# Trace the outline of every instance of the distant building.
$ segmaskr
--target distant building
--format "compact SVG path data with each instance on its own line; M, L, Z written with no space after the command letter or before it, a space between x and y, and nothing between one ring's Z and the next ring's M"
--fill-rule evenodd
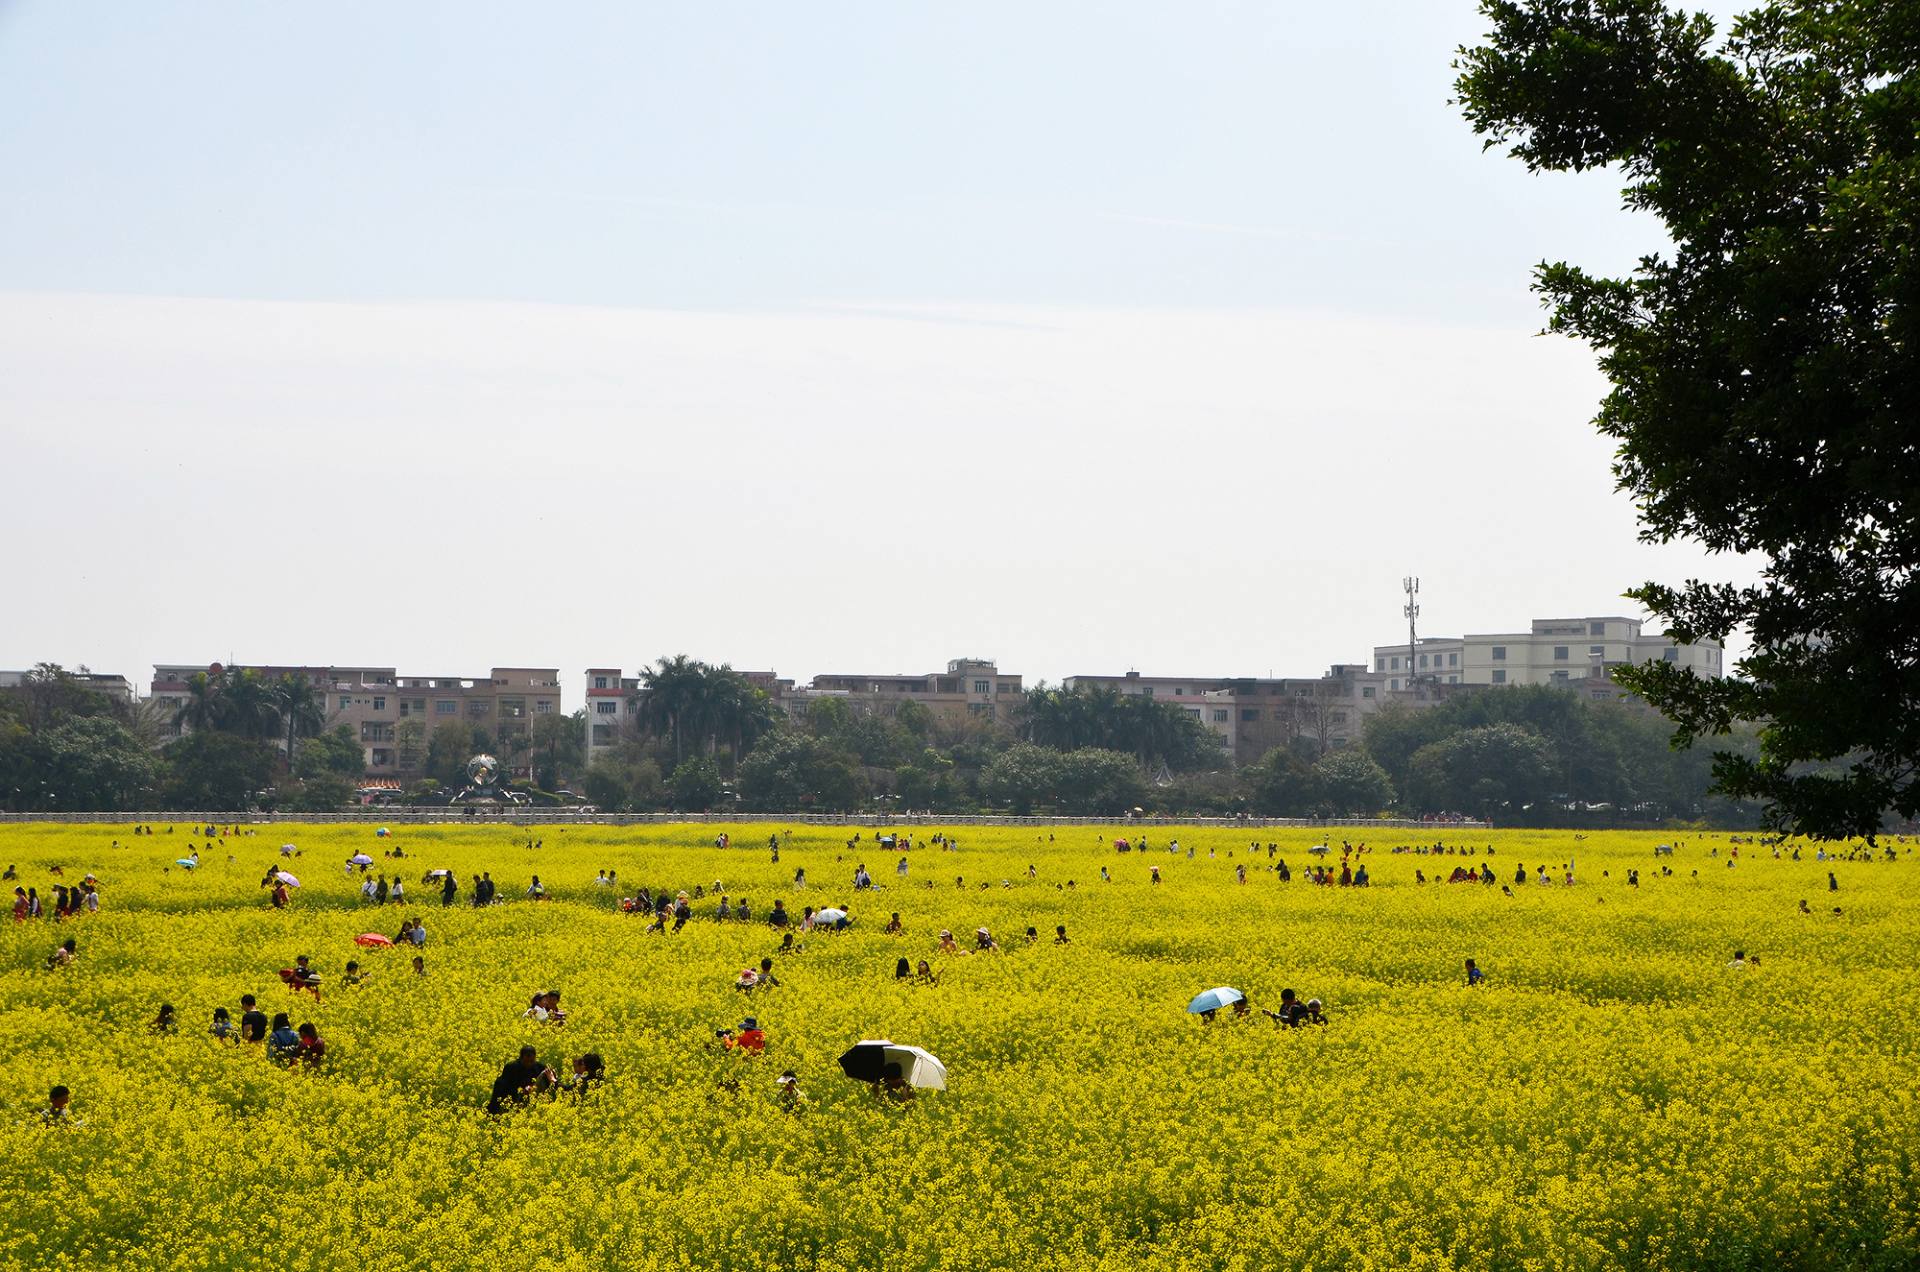
M588 668L586 674L586 760L589 765L608 752L637 722L639 677L625 677L619 668Z
M495 667L488 677L400 677L393 667L335 667L249 665L244 668L272 681L290 675L307 678L322 699L327 732L345 725L364 748L367 777L396 778L418 773L434 726L447 721L466 722L486 730L511 776L529 776L531 766L517 759L531 745L532 720L562 711L557 669ZM176 718L189 700L188 682L193 674L216 671L218 665L156 665L150 695L165 708L173 737L187 731L185 722Z
M1237 763L1255 763L1273 748L1303 742L1319 752L1345 747L1359 740L1364 719L1387 701L1383 678L1374 678L1361 666L1342 663L1318 678L1273 678L1202 676L1144 676L1136 671L1116 675L1078 675L1065 678L1060 686L1069 692L1101 687L1126 695L1139 695L1182 709L1213 730Z
M1378 645L1373 650L1373 674L1385 677L1389 693L1420 686L1549 685L1586 693L1597 699L1618 698L1622 691L1612 684L1613 669L1659 660L1677 664L1706 679L1725 676L1723 647L1717 642L1681 644L1666 636L1644 634L1642 621L1616 616L1534 620L1528 632L1420 638L1411 650L1406 643Z
M119 703L130 704L135 700L134 686L125 676L114 674L103 674L80 671L67 673L80 685ZM33 672L27 671L0 670L0 690L20 687Z
M948 663L946 671L915 675L862 673L817 674L806 688L793 692L804 699L838 695L869 709L887 710L912 700L935 713L952 719L981 718L1009 723L1025 695L1020 675L1000 672L993 660L957 659Z

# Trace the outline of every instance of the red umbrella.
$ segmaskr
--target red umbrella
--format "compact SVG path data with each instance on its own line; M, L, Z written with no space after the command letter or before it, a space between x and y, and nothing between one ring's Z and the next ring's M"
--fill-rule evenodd
M354 938L356 945L368 947L387 947L393 944L391 938L378 933L363 933Z

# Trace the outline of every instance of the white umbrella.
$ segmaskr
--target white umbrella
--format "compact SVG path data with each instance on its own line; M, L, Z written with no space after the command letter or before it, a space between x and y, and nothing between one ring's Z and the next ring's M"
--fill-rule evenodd
M281 845L282 851L293 851L297 850L295 844L291 843L286 843Z
M353 855L349 860L349 864L356 865L365 865L372 864L373 860L369 855L362 853Z
M289 872L283 870L277 872L275 877L279 881L293 887L297 887L301 886L300 881Z
M1315 854L1324 855L1330 852L1329 845L1323 843L1309 848L1308 853Z
M872 1082L879 1081L886 1065L896 1063L901 1066L901 1076L911 1087L931 1089L945 1089L947 1075L944 1063L921 1047L896 1044L888 1040L862 1040L840 1058L841 1067L848 1076L859 1080Z
M1196 1014L1219 1010L1221 1008L1244 999L1244 993L1232 987L1221 986L1204 991L1195 997L1188 1005L1187 1012Z
M826 908L815 912L814 916L815 922L836 923L847 918L847 912L842 909L834 908Z

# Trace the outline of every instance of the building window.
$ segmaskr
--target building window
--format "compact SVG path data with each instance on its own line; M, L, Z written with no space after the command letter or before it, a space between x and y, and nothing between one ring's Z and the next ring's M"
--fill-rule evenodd
M1605 650L1604 645L1589 645L1589 655L1599 655L1604 656Z
M1503 661L1506 659L1507 651L1506 647L1502 646L1491 647L1490 655L1492 660L1497 661Z
M468 701L468 715L474 717L484 717L490 714L491 703L484 699L477 699Z
M1424 654L1420 654L1418 658L1418 666L1423 669L1428 666L1428 655Z
M1589 624L1589 633L1591 636L1600 637L1605 635L1605 623L1596 621Z
M511 718L519 718L524 717L526 713L524 698L501 698L499 702L499 712L501 716Z
M1389 681L1389 686L1390 691L1398 691L1400 686L1398 679L1393 679Z
M1459 654L1455 652L1448 655L1448 666L1456 668L1459 664Z
M1260 718L1260 711L1256 708L1245 708L1240 711L1240 720L1243 722L1257 722Z
M1453 684L1458 684L1458 675L1449 675L1448 679L1448 683Z
M552 700L541 699L536 701L535 710L537 714L543 715L552 713L553 705Z
M975 680L973 683L973 692L977 695L988 695L991 691L991 682L984 680Z
M591 735L591 743L595 746L603 746L610 745L613 739L613 727L610 725L597 723L592 726Z
M1331 724L1342 725L1347 723L1347 713L1343 711L1336 711L1329 713L1329 721Z
M1569 673L1564 670L1555 670L1551 676L1552 683L1559 685L1565 685L1569 679Z
M1569 659L1569 647L1565 646L1555 646L1553 649L1553 658L1557 661L1565 661Z
M378 722L363 722L361 726L361 741L366 742L390 742L394 740L394 725Z
M1396 655L1389 660L1389 670L1398 670L1399 666L1399 661Z
M618 703L610 701L600 701L595 704L596 714L611 715L618 713Z
M1494 684L1504 684L1506 681L1506 673L1504 669L1497 669L1492 671L1491 676L1491 682Z
M1387 670L1387 660L1384 658L1376 658L1376 672L1383 672Z
M386 698L379 696L375 696L372 701L373 710L377 712L383 712L386 708Z
M1215 723L1225 723L1229 721L1230 717L1230 712L1226 709L1215 708L1212 713L1212 718Z
M599 689L605 689L609 687L609 678L605 676L596 676L594 679L594 688Z
M342 695L339 700L339 710L344 711L350 709L352 699L348 696Z
M1372 699L1376 697L1376 689L1372 686L1363 686L1362 691L1362 699Z
M967 704L970 714L980 715L985 714L991 714L993 710L993 704L985 702L972 702Z
M377 748L372 751L372 766L378 768L391 767L394 762L394 753L391 749Z
M1182 708L1197 719L1201 718L1203 709L1193 706Z
M436 714L444 716L456 715L458 711L458 702L448 700L436 700L435 705Z
M1673 647L1668 647L1662 650L1662 660L1668 662L1676 662L1678 654L1677 648Z

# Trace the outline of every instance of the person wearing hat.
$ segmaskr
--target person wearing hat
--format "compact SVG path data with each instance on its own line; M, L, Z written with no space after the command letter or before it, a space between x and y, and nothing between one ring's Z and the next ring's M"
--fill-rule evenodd
M976 928L976 949L983 952L988 951L996 951L1000 948L991 936L987 927Z
M1306 1006L1306 1014L1300 1022L1305 1025L1318 1025L1323 1026L1328 1023L1322 1009L1323 1005L1320 999L1315 998L1309 1000Z
M799 1087L796 1073L790 1069L781 1074L776 1084L779 1089L778 1101L783 1112L790 1113L800 1112L807 1100Z
M941 952L956 955L967 953L958 947L951 930L942 929L939 935L939 948Z
M737 991L750 992L757 986L759 978L757 970L750 967L741 970L734 984Z
M757 1055L765 1052L766 1038L755 1017L747 1016L740 1024L737 1032L729 1044L733 1049Z

